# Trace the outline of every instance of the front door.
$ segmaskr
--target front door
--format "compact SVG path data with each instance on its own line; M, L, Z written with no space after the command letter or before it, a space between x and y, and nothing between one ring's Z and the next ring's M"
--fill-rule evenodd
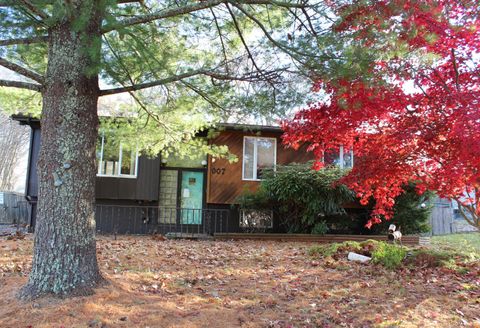
M202 224L203 193L204 173L200 171L182 171L181 191L181 222L184 224Z

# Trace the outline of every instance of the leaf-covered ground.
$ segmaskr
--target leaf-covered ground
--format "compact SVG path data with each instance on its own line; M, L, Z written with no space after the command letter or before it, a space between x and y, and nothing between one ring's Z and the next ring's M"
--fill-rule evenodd
M377 265L328 260L308 256L308 249L313 244L299 243L236 241L232 242L155 240L150 237L122 236L116 241L109 237L99 237L98 256L103 275L111 282L108 286L98 289L95 295L64 300L46 298L32 302L20 302L14 297L20 286L26 282L32 253L32 241L30 236L23 240L0 239L0 327L242 327L480 327L480 271L478 263L471 264L467 274L444 268L420 268L389 271Z

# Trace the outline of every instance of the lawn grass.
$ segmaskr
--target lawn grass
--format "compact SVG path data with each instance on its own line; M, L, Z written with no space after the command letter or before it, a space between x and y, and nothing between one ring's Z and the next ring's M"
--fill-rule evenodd
M455 234L440 236L433 236L431 239L431 247L438 250L445 251L454 252L458 254L463 256L472 261L476 261L480 260L480 233L465 233L463 234Z

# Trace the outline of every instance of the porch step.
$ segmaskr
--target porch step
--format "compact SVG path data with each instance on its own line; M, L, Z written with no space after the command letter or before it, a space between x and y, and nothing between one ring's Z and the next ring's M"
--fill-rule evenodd
M213 236L207 234L197 233L184 233L174 232L170 232L164 235L168 239L183 239L202 240L212 240Z

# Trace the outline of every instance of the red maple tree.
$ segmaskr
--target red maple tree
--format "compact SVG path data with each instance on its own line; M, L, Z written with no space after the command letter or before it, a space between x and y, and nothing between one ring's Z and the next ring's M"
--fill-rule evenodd
M437 191L439 196L457 200L460 212L470 224L480 227L480 8L475 1L457 1L451 0L431 1L394 0L390 1L356 1L352 4L332 7L338 20L331 28L331 32L345 44L345 49L338 51L338 59L347 53L355 53L362 61L344 59L346 65L363 67L363 74L323 75L314 86L315 91L323 90L329 97L324 101L312 104L297 113L293 119L284 123L284 142L294 148L305 142L317 157L317 168L322 166L321 159L325 149L338 149L339 145L354 149L355 165L342 181L355 191L362 204L367 204L373 197L375 204L368 226L390 218L396 197L403 192L402 186L410 181L416 181L419 194L428 189Z

